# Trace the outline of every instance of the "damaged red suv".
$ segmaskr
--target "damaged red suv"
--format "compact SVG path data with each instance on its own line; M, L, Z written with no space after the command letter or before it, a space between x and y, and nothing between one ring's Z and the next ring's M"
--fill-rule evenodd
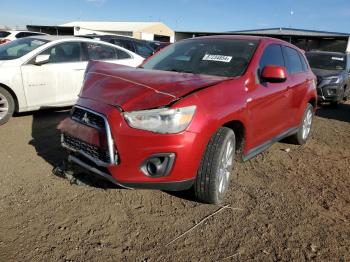
M90 62L87 69L83 87L78 102L71 111L71 115L60 123L59 128L62 133L62 145L69 150L69 162L125 188L148 188L164 190L185 190L192 187L198 200L209 203L219 203L223 201L235 159L247 160L266 149L273 143L286 137L291 137L297 144L304 144L309 136L316 107L316 99L315 78L302 52L293 45L277 39L245 36L216 36L197 38L181 41L169 46L148 60L138 69L101 62Z

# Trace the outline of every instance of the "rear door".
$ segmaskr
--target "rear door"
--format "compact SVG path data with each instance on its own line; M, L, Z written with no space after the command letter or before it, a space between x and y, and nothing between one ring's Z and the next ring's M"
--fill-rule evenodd
M259 146L269 141L282 133L288 129L288 120L291 116L291 112L289 107L290 101L290 94L288 90L288 82L278 83L266 83L261 80L260 76L264 67L268 65L285 66L285 62L280 44L271 44L266 47L260 59L259 66L257 70L257 86L249 96L251 97L248 102L248 106L251 113L251 120L253 124L253 132L252 130L254 144L253 147Z
M299 51L291 47L283 46L283 52L285 59L286 63L286 67L288 75L288 88L291 94L290 107L292 114L289 120L289 125L297 128L300 123L300 109L308 90L308 86L313 80L308 73L308 67L302 55Z

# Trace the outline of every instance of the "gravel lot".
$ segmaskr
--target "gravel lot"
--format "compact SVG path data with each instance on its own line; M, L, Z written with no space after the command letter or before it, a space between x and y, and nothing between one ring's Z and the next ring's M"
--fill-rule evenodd
M221 208L213 205L206 205L194 202L190 193L170 194L166 192L146 190L127 190L115 188L92 180L89 186L78 185L52 174L53 167L61 164L65 154L59 145L59 135L55 128L58 122L67 115L67 111L45 111L19 115L0 128L0 261L124 261L128 260L145 261L291 261L350 261L350 104L343 104L338 109L324 108L318 111L311 139L306 146L300 147L286 143L277 143L266 152L248 162L241 164L237 163L227 200L228 208L224 208L172 243L167 244Z

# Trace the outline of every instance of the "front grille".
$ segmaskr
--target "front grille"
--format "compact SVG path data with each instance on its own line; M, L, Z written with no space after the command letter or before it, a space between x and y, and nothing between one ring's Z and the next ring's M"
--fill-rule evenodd
M73 107L71 115L72 119L79 122L92 127L100 129L104 129L105 127L105 122L103 118L103 117L100 116L89 111L82 109L83 108Z
M79 139L72 136L66 134L62 134L62 143L68 147L68 148L73 150L75 151L82 152L95 159L97 159L103 162L108 163L110 162L110 159L109 154L107 150L104 150L93 145L87 143Z

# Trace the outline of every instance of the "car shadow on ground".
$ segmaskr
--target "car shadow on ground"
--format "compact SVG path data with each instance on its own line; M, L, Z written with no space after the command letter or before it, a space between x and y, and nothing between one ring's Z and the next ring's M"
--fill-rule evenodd
M66 163L67 155L66 151L61 146L60 137L60 133L57 127L60 122L69 115L69 108L62 109L46 109L30 113L33 115L32 130L32 140L28 143L35 148L38 156L42 158L52 166L53 171L52 174L69 180L72 184L92 186L93 187L106 189L111 188L116 188L116 186L104 180L83 172L72 173L67 170L67 161Z
M339 104L337 107L333 107L329 105L321 105L316 112L316 115L323 118L332 119L345 122L350 123L350 104L348 103L344 104L343 102L343 104Z

